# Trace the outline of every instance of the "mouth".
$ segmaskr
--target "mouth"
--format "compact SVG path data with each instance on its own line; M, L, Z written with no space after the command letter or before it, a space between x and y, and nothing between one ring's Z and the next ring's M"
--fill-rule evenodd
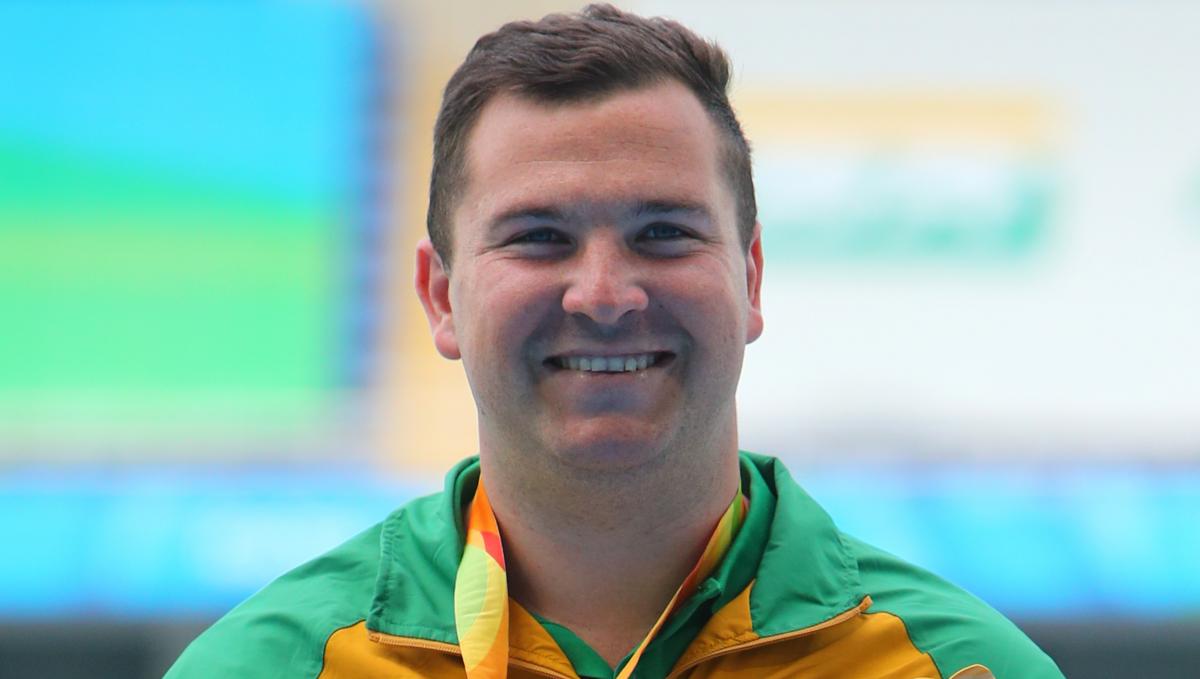
M655 367L661 367L670 362L675 355L670 352L648 352L641 353L614 355L581 355L557 356L546 359L545 364L552 369L574 371L584 373L605 373L609 374L642 372Z

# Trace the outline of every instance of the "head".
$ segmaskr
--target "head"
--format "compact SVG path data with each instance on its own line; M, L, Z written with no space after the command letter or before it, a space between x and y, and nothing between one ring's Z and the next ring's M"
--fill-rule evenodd
M723 94L729 66L719 51L673 23L632 17L605 7L592 7L581 17L554 16L536 24L512 24L482 40L450 85L438 128L431 221L434 236L417 247L417 287L441 355L462 360L476 401L485 474L497 464L540 493L576 472L589 483L602 471L646 473L654 465L671 478L684 480L688 469L736 468L736 418L734 400L745 345L761 333L760 291L762 258L745 145ZM505 79L528 68L537 74L536 85ZM613 47L615 32L628 50Z
M501 93L547 104L591 101L620 90L632 90L657 82L678 81L698 99L721 136L721 170L736 198L738 230L743 248L749 246L757 216L749 146L727 97L731 66L723 50L678 23L662 18L644 18L607 5L593 4L578 14L551 14L538 21L512 22L479 39L446 86L435 128L433 165L427 221L429 237L445 266L451 266L454 245L453 214L466 185L470 180L466 165L468 139L486 103Z

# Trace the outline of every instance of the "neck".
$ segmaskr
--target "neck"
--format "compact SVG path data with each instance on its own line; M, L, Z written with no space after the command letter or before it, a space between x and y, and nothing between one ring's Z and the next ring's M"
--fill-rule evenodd
M611 478L594 472L575 474L561 470L552 491L544 484L515 483L508 473L515 465L495 464L495 457L484 453L482 473L502 532L511 595L529 609L573 630L613 666L643 639L694 565L737 489L739 478L735 444L706 456L697 450L685 451L677 461L665 455L655 469L640 469ZM523 488L538 488L540 492L522 492Z

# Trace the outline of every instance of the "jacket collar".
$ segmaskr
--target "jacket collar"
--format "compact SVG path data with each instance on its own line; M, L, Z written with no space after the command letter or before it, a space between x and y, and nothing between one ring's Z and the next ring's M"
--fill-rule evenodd
M827 514L795 483L779 459L741 452L740 461L744 489L748 491L750 506L746 521L721 565L659 633L659 638L668 638L697 617L706 618L739 595L750 584L750 618L754 633L761 638L814 626L858 605L864 596L855 559ZM375 594L367 620L367 629L381 634L453 644L458 643L454 622L453 585L463 546L462 506L472 496L480 474L477 456L462 461L448 472L443 492L415 500L386 518L381 533L381 559Z
M765 538L750 597L750 611L755 633L761 637L792 632L819 624L860 605L866 594L860 581L857 560L827 513L794 481L782 462L775 458L742 452L743 475L748 466L756 472L776 502L768 533Z

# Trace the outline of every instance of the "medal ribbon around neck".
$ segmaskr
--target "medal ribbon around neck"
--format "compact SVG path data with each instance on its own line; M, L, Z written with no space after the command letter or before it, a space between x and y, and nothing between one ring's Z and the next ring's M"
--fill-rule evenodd
M498 526L481 478L467 512L465 548L456 575L454 599L456 629L468 679L501 679L507 676L509 617L506 568ZM745 517L749 502L740 489L720 519L699 560L677 590L659 618L632 653L616 679L629 679L647 647L666 621L711 573L727 552Z
M475 495L467 511L466 538L463 555L457 570L454 593L455 625L468 679L501 679L506 677L508 660L508 636L509 618L506 567L497 522L480 478Z

